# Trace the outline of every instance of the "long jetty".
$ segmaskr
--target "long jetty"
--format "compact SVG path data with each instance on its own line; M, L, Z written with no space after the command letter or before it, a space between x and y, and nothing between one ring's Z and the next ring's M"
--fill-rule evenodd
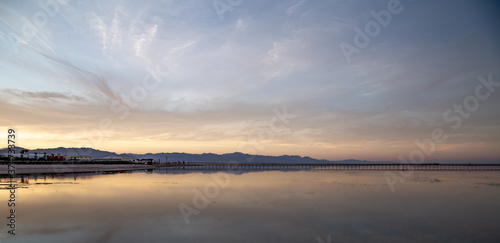
M156 164L156 167L163 167L167 169L198 170L380 170L405 171L409 171L413 170L418 171L500 171L500 164L477 164L449 163L443 164L431 163L409 164L383 163L358 164L336 163L212 163L208 162L200 163L188 162L190 163L174 164L166 164L164 163Z

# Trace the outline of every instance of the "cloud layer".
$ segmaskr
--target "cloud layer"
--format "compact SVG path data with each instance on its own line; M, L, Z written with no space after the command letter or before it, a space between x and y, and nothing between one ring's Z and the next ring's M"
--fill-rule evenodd
M444 129L448 137L427 160L494 160L499 158L500 112L498 108L499 96L495 89L455 130L449 127L455 123L443 121L443 114L475 93L479 74L500 83L498 68L500 61L498 4L463 1L434 1L430 3L416 1L243 1L223 13L215 8L211 1L60 1L43 2L6 1L0 4L0 113L0 129L17 128L24 147L88 146L120 152L232 152L250 148L260 154L296 154L328 159L397 160L398 155L407 155L417 148L414 141L428 138L435 127ZM400 12L392 15L386 27L379 24L378 34L370 37L369 45L362 48L356 46L356 27L367 33L368 24L377 21L371 13L389 10L392 3L400 7ZM359 49L348 62L340 47L341 43L347 43ZM290 113L290 119L282 121L275 111Z

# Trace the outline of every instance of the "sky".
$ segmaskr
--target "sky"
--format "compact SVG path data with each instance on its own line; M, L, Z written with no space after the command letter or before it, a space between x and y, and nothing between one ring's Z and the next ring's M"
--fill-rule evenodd
M6 138L8 129L16 129L18 146L29 148L85 147L122 153L175 152L200 153L226 153L239 152L264 155L297 155L330 160L356 159L378 161L500 161L500 68L500 3L496 1L443 1L394 0L376 1L344 0L230 0L96 1L56 0L26 1L0 0L0 129Z

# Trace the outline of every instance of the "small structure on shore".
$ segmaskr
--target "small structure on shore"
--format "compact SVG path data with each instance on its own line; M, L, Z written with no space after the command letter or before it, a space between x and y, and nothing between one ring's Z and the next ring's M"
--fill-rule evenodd
M147 159L138 159L137 161L141 163L148 164L153 164L154 160L149 158Z
M54 161L64 161L66 160L66 156L62 155L58 153L56 154L47 155L45 160Z
M93 159L92 162L112 162L116 163L119 162L128 163L132 162L132 159L130 158L112 157L103 157L105 158Z
M91 156L85 155L67 155L66 158L67 161L71 161L80 162L90 161L92 160Z

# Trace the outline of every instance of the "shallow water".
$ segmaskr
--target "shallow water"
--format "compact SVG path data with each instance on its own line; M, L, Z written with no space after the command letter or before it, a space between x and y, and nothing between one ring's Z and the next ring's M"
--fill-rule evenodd
M393 192L388 185L383 172L350 171L265 171L230 174L223 172L200 172L164 171L160 173L141 172L94 175L75 175L24 178L16 192L16 236L7 234L6 217L10 215L7 204L9 190L0 190L0 209L2 242L203 242L500 242L500 172L415 172L396 184Z

